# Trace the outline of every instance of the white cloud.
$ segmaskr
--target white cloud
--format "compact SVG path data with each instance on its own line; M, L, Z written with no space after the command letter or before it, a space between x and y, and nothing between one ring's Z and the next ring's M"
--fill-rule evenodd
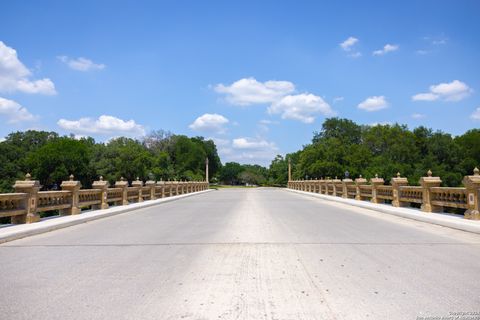
M385 121L381 122L374 122L368 125L373 127L376 126L391 126L392 124L393 123L388 121Z
M0 92L20 92L32 94L39 94L52 95L56 94L54 83L50 79L46 78L37 80L31 80L32 73L18 58L16 50L8 46L1 41L0 42Z
M418 113L414 113L410 116L414 119L421 119L426 117L426 115Z
M189 128L196 131L212 132L219 133L224 133L226 129L225 130L225 125L230 121L225 117L218 114L209 114L207 113L195 119L193 123L189 125Z
M312 123L317 115L321 114L326 115L335 115L335 112L331 108L329 104L324 101L321 97L312 94L304 93L305 94L293 95L289 95L284 97L279 101L272 104L268 109L268 114L281 114L282 119L289 119L298 120L307 123Z
M384 96L371 96L373 97L369 97L362 102L358 105L358 108L369 112L378 111L384 109L388 107L388 104Z
M79 71L101 70L103 70L106 66L103 64L98 64L86 58L81 57L74 59L76 58L70 58L67 56L58 56L57 58L61 61L67 65L72 69Z
M424 93L420 93L412 96L412 101L432 101L436 100L453 101L459 101L469 96L473 91L469 86L459 80L455 80L449 83L442 83L435 85L431 85L429 89L430 92Z
M275 156L278 152L278 149L274 142L268 141L262 138L257 138L241 137L239 138L233 139L231 148L226 156L229 161L237 161L243 163L258 163L263 165L267 165Z
M412 95L412 100L417 101L433 101L438 99L439 97L438 95L431 93L420 93L413 96Z
M230 85L219 84L215 86L215 92L227 95L226 99L230 104L245 106L255 104L260 104L271 103L290 93L294 92L295 88L294 84L288 81L274 81L258 82L254 77L240 79Z
M363 55L359 52L354 52L350 54L349 53L349 57L356 58L360 57Z
M341 43L340 42L340 47L345 51L351 51L352 47L359 41L357 38L350 36L352 37L350 37Z
M24 107L12 100L10 100L0 97L0 115L5 115L8 119L8 123L16 123L26 121L33 121L36 117L32 114Z
M338 96L340 97L334 97L333 99L333 103L336 103L344 100L344 97L342 96Z
M480 122L480 107L479 107L471 114L470 118L474 120L479 120Z
M67 130L75 134L95 134L112 136L116 135L137 136L141 136L145 135L145 128L141 125L137 124L134 120L128 120L126 121L110 115L101 115L98 119L86 118L81 118L78 120L72 120L60 119L57 123L62 129Z
M383 55L389 52L391 52L395 51L399 49L399 47L398 45L386 44L382 49L373 51L373 55Z
M243 138L238 138L234 139L232 144L233 148L238 149L246 149L251 150L267 148L275 146L273 145L275 144L264 140L248 138L241 137Z

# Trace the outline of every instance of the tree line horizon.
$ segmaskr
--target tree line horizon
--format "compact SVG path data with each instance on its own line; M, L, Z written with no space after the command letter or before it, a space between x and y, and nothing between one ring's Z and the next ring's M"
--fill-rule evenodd
M360 125L349 119L337 118L326 118L319 131L314 131L311 142L295 152L276 156L268 167L230 162L222 164L214 141L199 137L188 137L161 130L154 131L140 139L122 137L99 143L90 137L77 139L73 135L61 136L55 132L29 130L10 133L0 144L0 192L11 192L14 181L23 179L27 171L46 188L55 188L72 173L87 189L100 175L112 183L122 177L131 182L138 177L142 180L205 180L205 158L209 159L210 182L233 185L248 184L266 186L286 186L288 178L288 160L292 165L292 179L344 178L346 173L352 178L362 176L368 179L377 175L387 182L399 172L413 185L430 170L437 176L441 177L443 186L460 187L463 176L471 174L474 167L480 166L480 129L472 129L457 137L439 130L435 131L424 126L420 126L410 131L406 125Z

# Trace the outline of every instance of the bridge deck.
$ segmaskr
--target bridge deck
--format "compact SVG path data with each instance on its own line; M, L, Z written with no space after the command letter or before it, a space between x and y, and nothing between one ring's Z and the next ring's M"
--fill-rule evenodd
M5 319L330 319L415 319L418 315L448 316L450 312L480 311L480 236L464 232L332 203L276 189L228 189L209 193L0 245L0 318Z

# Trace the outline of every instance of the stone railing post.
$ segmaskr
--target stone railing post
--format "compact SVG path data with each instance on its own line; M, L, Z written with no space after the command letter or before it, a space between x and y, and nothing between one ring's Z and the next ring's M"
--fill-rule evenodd
M319 183L319 192L320 194L324 194L324 187L325 183L323 182L325 182L323 178L320 178Z
M464 214L465 219L480 220L480 170L475 167L473 176L464 176L463 183L466 188L467 194L467 209Z
M73 215L78 214L82 211L79 207L79 191L81 187L81 185L80 181L74 181L74 176L70 175L68 181L62 181L61 186L62 190L70 191L72 196L71 199L71 208L69 208L61 210L60 214L63 215Z
M422 192L423 197L422 201L421 210L425 212L443 212L443 207L439 206L432 205L431 200L431 194L430 187L440 187L442 180L438 177L432 177L432 173L431 170L428 170L427 177L422 177L419 182L423 189Z
M139 180L139 177L137 177L136 181L132 181L132 187L134 187L138 188L138 201L136 202L143 202L142 189L143 185L143 181Z
M107 190L109 185L108 181L104 181L102 176L100 176L98 181L94 181L92 185L92 189L97 189L101 190L101 202L99 205L95 205L94 208L97 209L107 209L109 206L107 196L108 198Z
M348 198L348 186L354 184L354 181L352 179L346 178L344 179L342 179L343 190L342 197L344 198Z
M155 200L156 198L156 194L155 190L156 182L152 180L147 180L145 184L148 188L149 186L150 194L150 200Z
M157 186L160 186L161 190L161 194L160 198L165 198L165 181L161 180L157 182Z
M120 205L128 205L128 181L124 181L126 180L122 177L121 176L120 181L115 181L115 187L117 188L121 188L122 190L122 199L120 203L117 204Z
M361 191L360 187L361 185L365 185L367 184L367 180L360 175L359 176L359 177L355 179L356 191L355 201L356 200L363 200L361 195Z
M336 178L332 180L333 186L333 196L337 196L337 184L342 182L341 181L341 180L336 177L334 177Z
M331 181L330 177L326 177L326 179L324 181L325 189L324 191L326 195L329 195L329 186L331 182Z
M179 195L179 182L176 180L175 179L173 183L175 187L175 196Z
M407 203L402 203L400 200L400 187L403 186L407 186L408 182L407 178L402 178L399 172L398 172L396 177L392 178L391 181L393 198L392 202L392 206L397 207L404 207L410 205Z
M378 189L377 191L378 186L380 186L384 185L384 179L378 177L378 174L375 174L375 177L370 179L370 183L372 186L372 195L371 202L374 203L382 203L383 201L383 200L378 198Z
M26 214L22 215L12 216L11 219L12 224L30 223L37 222L41 219L37 212L38 198L38 192L40 188L40 183L36 180L31 180L31 174L27 173L24 180L19 180L15 182L14 187L16 193L27 193L27 198L25 204Z

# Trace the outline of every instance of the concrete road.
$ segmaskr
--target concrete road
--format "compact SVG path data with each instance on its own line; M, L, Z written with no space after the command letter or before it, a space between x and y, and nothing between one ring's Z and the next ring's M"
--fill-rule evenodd
M469 233L333 203L277 189L233 189L217 191L4 244L0 246L0 319L416 319L429 316L446 317L455 312L475 312L480 319L480 236Z

